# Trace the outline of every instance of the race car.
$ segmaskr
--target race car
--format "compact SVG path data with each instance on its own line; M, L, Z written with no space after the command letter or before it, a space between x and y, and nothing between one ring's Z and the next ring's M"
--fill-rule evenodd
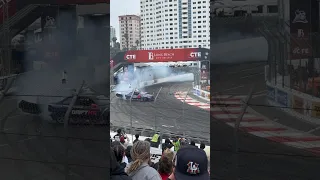
M138 90L133 91L135 92L131 92L125 95L125 99L130 100L131 96L132 98L132 100L149 101L154 101L154 97L153 95L146 92L141 92Z
M101 96L89 95L80 95L76 100L69 117L69 124L82 124L105 125L110 125L109 120L109 110L108 106L109 102L105 99L101 99ZM31 114L39 115L45 113L42 111L47 111L50 118L55 122L60 124L64 123L64 117L72 100L72 96L65 98L62 100L55 103L51 103L47 105L43 105L29 102L23 100L19 102L19 107L23 112ZM43 108L47 106L47 109Z

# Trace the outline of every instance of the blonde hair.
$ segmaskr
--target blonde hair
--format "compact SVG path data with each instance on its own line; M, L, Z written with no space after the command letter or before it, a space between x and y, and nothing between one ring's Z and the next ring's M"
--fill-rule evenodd
M138 169L144 162L149 160L150 158L150 143L146 141L136 141L138 142L134 143L131 149L130 153L133 161L127 171L127 173L130 173Z
M162 157L163 156L165 156L171 161L173 161L174 155L174 154L170 149L166 149L163 153Z

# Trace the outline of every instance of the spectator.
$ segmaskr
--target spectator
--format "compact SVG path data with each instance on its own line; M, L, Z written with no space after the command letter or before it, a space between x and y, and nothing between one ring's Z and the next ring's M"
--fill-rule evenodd
M114 152L112 148L110 148L110 172L111 176L110 176L111 178L109 179L114 180L132 180L132 178L127 175L124 170L123 166L119 166L121 165L117 162L117 159Z
M162 152L163 152L167 149L171 149L173 146L172 141L171 143L170 139L166 138L164 143L162 145Z
M133 142L133 144L138 141L139 141L139 134L136 134L135 137L136 138Z
M131 156L133 161L127 171L130 177L134 180L161 180L161 178L158 172L153 168L149 166L150 156L150 143L145 141L139 141L132 145L133 146L131 150Z
M173 140L174 150L175 151L177 152L180 148L180 140L177 138L179 137L176 138Z
M174 153L171 150L167 149L163 152L162 156L159 161L158 166L158 171L162 179L163 180L167 180L167 179L170 175L172 172L173 164L172 160L173 160Z
M113 151L116 157L117 162L121 165L119 166L123 166L126 167L127 163L128 165L128 160L126 156L125 155L125 148L121 145L117 145L113 147Z
M128 162L131 163L132 161L132 160L130 152L132 148L132 146L130 145L126 148L125 152L127 159L128 157Z
M113 138L117 141L120 141L120 138L123 137L124 137L124 136L121 129L118 129L117 132L116 136L115 134Z
M209 172L208 167L208 159L206 153L202 150L198 148L195 148L191 146L186 146L183 148L179 149L173 161L174 163L174 167L173 172L169 177L170 180L210 180Z
M196 146L196 145L194 141L191 141L190 144L192 146Z
M160 138L161 140L159 133L158 132L154 134L151 140L151 147L153 147L158 148L160 143Z
M130 142L129 138L124 137L126 136L122 136L121 135L120 140L121 145L123 145L125 149L126 149ZM126 138L127 140L128 141L125 140Z
M204 149L203 150L205 149L205 144L203 143L200 144L200 149Z
M120 145L122 144L118 141L114 141L111 143L111 147L118 146L116 145Z

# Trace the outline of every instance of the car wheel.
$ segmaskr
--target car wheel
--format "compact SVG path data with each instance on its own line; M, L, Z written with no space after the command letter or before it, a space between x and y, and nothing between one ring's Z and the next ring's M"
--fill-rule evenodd
M64 117L62 116L60 116L56 118L57 123L62 124L64 123Z
M144 97L143 100L144 101L148 101L148 98Z

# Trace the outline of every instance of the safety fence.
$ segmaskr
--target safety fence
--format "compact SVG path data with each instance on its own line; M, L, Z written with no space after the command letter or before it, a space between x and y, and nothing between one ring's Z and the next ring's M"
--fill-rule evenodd
M20 167L19 174L15 179L22 179L26 177L36 177L44 179L36 172L45 171L55 179L105 179L107 166L108 145L110 126L112 130L122 127L126 127L126 132L133 134L140 133L147 137L156 132L160 132L162 138L180 136L198 143L202 142L209 145L210 129L210 117L208 111L201 110L195 111L184 102L177 101L176 106L170 106L176 90L174 86L160 88L164 90L154 89L154 95L160 94L155 102L130 102L99 94L95 91L97 87L93 87L84 82L78 85L77 89L69 89L67 94L21 94L13 88L16 76L7 78L6 86L0 95L0 136L4 141L0 148L4 149L0 157L0 163L15 164L7 168L19 171L15 168ZM160 79L156 82L143 82L142 86L147 86L168 81L168 79ZM179 81L182 77L170 77L173 82ZM206 123L199 126L199 119L207 119ZM185 90L192 94L192 86ZM106 87L99 92L110 89ZM191 80L192 75L187 75ZM198 126L200 130L193 128ZM11 173L8 177L15 175Z

